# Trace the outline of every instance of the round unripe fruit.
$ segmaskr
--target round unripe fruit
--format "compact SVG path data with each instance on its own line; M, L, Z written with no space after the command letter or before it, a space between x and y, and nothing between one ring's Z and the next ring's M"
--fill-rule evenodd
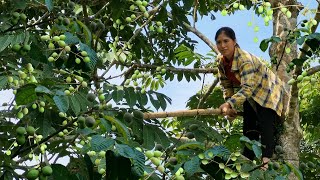
M156 166L159 166L161 163L160 159L153 157L150 159L152 163Z
M191 124L189 127L190 131L194 131L198 129L199 126L196 124Z
M101 102L102 101L106 99L105 98L104 94L100 94L98 98Z
M126 112L123 117L126 122L130 123L133 119L133 115L130 113Z
M36 179L39 175L39 171L35 169L31 169L27 174L27 176L26 176L28 180L32 180Z
M20 135L16 137L16 140L19 145L23 145L26 141L25 136L21 135L23 136Z
M27 134L30 135L34 135L35 131L36 131L34 127L32 126L28 126L26 129Z
M51 167L51 166L48 165L48 166L43 167L41 171L42 171L42 174L46 176L50 176L51 175L53 171Z
M21 50L21 45L19 44L15 44L12 46L12 50L16 52L19 52L20 48Z
M164 166L161 166L161 165L157 167L157 169L160 173L164 173L165 171L165 170Z
M27 16L23 13L20 14L20 19L24 21L27 19Z
M154 157L161 157L162 156L162 152L157 150L158 151L154 151Z
M163 144L156 144L155 146L155 150L162 151L164 149L162 145Z
M24 135L26 133L26 129L23 127L18 127L16 130L17 135Z
M92 93L88 93L86 97L88 101L93 102L95 100L96 96L96 95Z
M81 115L78 119L78 122L81 123L85 123L85 118L82 116Z
M85 118L85 122L86 126L91 128L92 127L93 127L95 123L95 119L93 117L89 116Z
M172 157L170 158L169 158L168 162L173 165L176 165L178 162L176 157Z
M151 151L146 151L145 153L146 157L150 159L150 158L154 157L154 153Z
M133 112L133 116L137 119L143 119L144 115L144 113L142 111L136 110L134 111Z
M186 136L188 139L192 139L196 136L193 135L195 134L191 132L187 132L186 135Z
M275 148L275 151L278 153L282 153L283 152L283 148L279 145L278 144Z
M21 119L23 118L24 114L22 112L18 112L17 115L18 118Z
M86 63L87 63L91 61L89 57L86 57L82 60Z

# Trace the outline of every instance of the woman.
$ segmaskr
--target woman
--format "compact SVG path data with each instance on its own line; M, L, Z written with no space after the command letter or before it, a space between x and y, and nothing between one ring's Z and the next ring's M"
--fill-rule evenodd
M222 27L216 32L215 39L218 49L221 54L219 60L219 74L220 82L223 88L224 96L226 102L219 107L223 115L227 116L230 120L234 119L237 113L236 109L243 109L243 117L244 121L243 126L243 134L251 140L259 140L259 136L261 136L262 150L262 159L264 164L267 164L272 156L274 151L275 141L274 135L275 131L274 123L276 122L284 109L284 102L283 98L286 92L282 83L270 69L257 57L241 49L237 43L234 31L228 27ZM254 152L245 147L243 154L250 159L253 160L255 156ZM234 92L235 88L239 88L238 91Z

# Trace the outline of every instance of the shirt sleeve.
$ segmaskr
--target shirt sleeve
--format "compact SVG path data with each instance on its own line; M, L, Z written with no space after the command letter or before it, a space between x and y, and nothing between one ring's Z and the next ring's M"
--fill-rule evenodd
M237 92L229 99L226 101L233 107L231 108L239 107L243 104L246 99L251 97L253 92L253 91L259 82L259 81L256 77L256 69L254 65L252 60L251 59L249 60L245 60L241 62L238 62L241 64L239 68L240 77L241 83L241 87L239 91Z
M223 96L225 100L229 99L230 97L234 95L234 91L233 86L230 80L229 81L224 73L223 68L222 70L220 66L218 69L219 69L219 77L220 83L222 87L223 91Z

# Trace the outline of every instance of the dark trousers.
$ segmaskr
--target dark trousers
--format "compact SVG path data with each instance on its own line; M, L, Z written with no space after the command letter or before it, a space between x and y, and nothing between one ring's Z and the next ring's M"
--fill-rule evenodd
M274 135L275 131L275 123L277 120L278 116L276 112L274 110L260 106L258 103L254 102L256 106L256 111L254 110L248 101L245 101L243 105L244 114L243 117L244 121L243 126L243 134L250 139L259 141L259 137L261 136L261 144L263 145L262 150L262 157L266 157L271 158L273 154L274 150L275 143L275 139ZM244 149L243 155L252 160L256 157L255 156L254 152L246 147Z

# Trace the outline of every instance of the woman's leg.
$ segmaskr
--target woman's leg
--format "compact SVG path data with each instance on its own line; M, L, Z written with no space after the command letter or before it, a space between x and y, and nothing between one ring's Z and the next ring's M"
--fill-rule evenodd
M244 119L243 124L243 135L247 137L251 140L259 140L259 136L260 134L258 130L258 126L257 122L258 118L255 111L252 107L248 101L245 101L243 105L243 112L244 110L243 119ZM255 155L253 151L249 149L245 146L243 153L243 155L252 160L255 158Z
M278 117L278 116L274 110L267 108L261 106L256 103L257 105L257 113L259 126L261 127L261 144L265 146L263 147L262 148L262 157L266 157L271 158L274 152L275 140L275 134L274 136L275 130L275 125L274 125Z

